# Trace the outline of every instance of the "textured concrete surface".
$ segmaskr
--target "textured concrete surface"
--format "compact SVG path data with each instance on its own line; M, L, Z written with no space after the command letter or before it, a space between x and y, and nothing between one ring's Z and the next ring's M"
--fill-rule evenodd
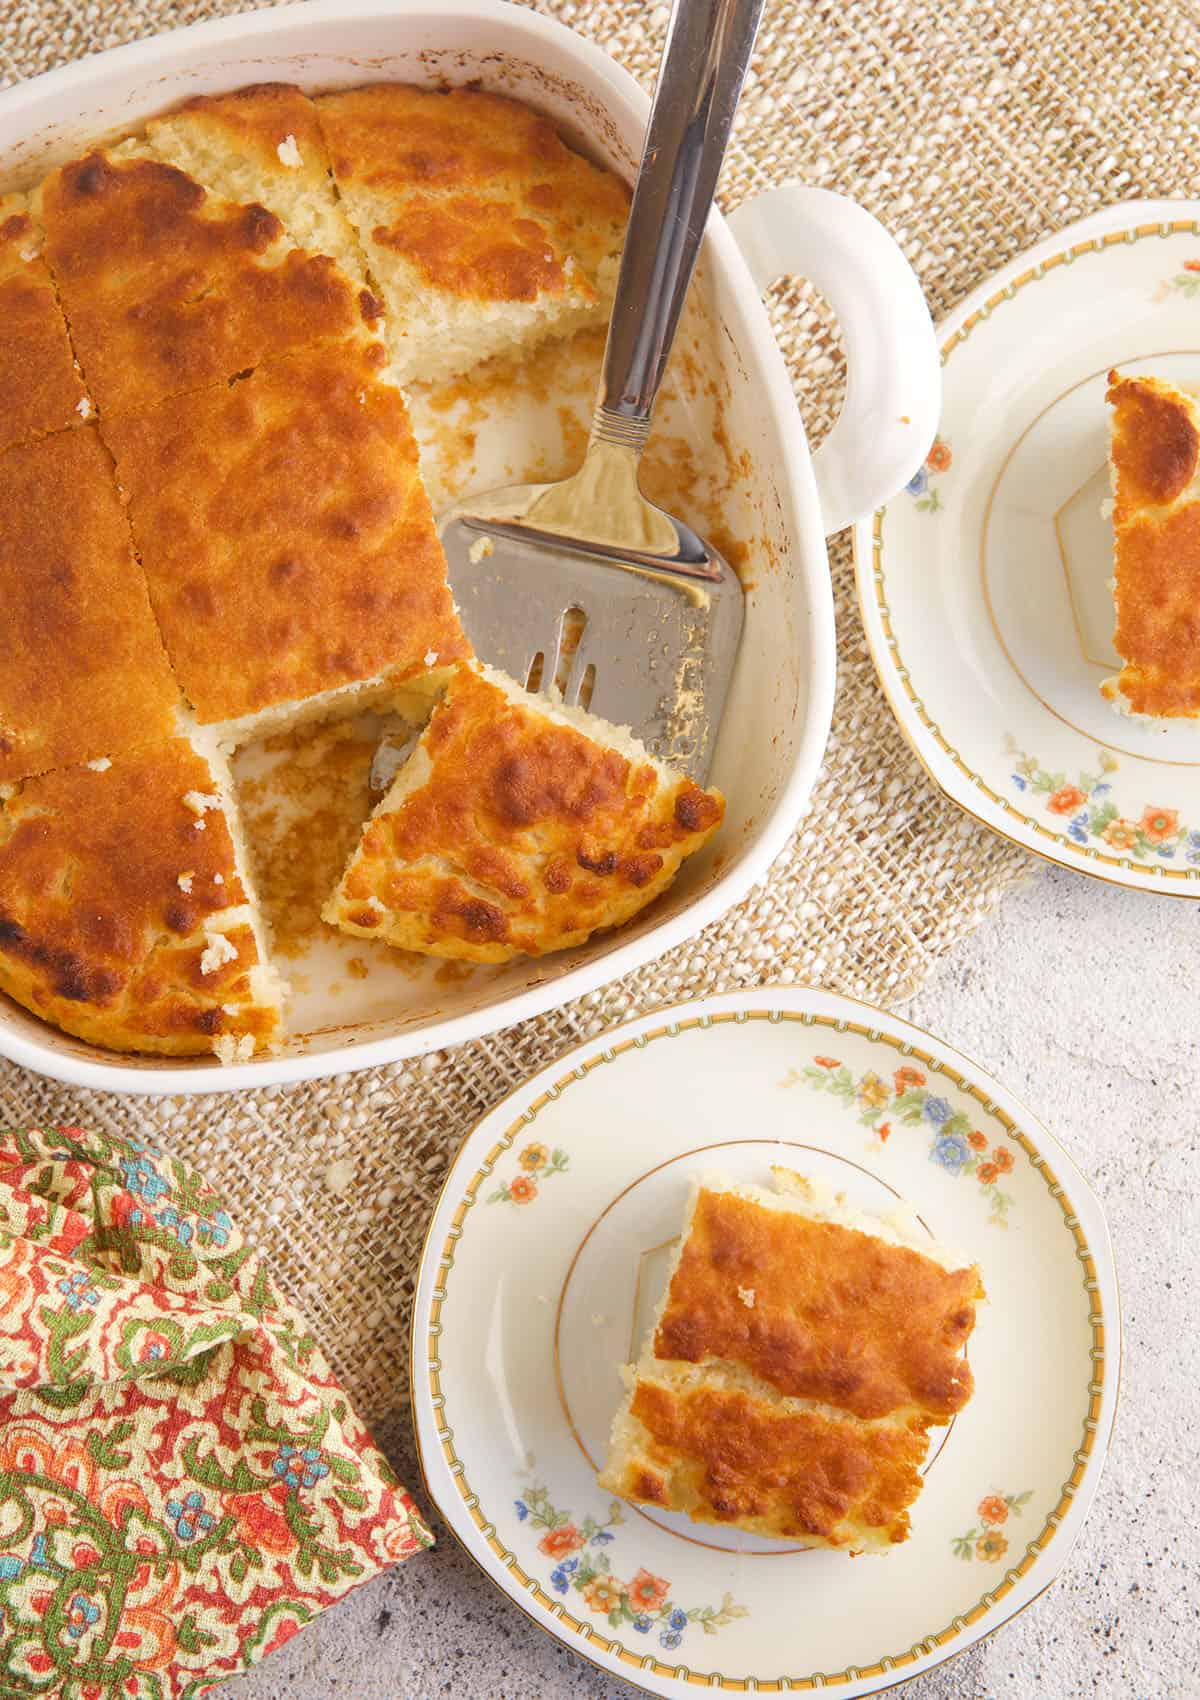
M1003 1080L1066 1143L1105 1203L1116 1251L1126 1332L1122 1393L1113 1448L1090 1520L1057 1584L994 1637L902 1689L908 1700L1200 1700L1200 1329L1196 1327L1195 1282L1200 1256L1200 905L1116 890L1058 871L1042 870L942 964L928 986L900 1012L955 1045ZM248 1676L227 1685L229 1700L558 1700L625 1700L637 1691L589 1666L529 1622L441 1532L438 1549L361 1589Z

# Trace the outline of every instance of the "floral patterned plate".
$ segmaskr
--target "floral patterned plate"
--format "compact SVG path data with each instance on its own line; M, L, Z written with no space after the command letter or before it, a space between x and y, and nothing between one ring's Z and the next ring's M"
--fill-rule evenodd
M1108 369L1155 373L1185 387L1200 387L1200 202L1139 202L1111 208L1041 244L982 285L939 329L944 369L944 415L926 465L889 505L855 529L859 597L873 659L899 722L930 775L952 799L988 826L1049 859L1115 883L1200 898L1200 725L1159 728L1117 714L1097 688L1120 667L1113 649L1105 391Z
M488 1575L537 1621L578 1652L654 1695L684 1696L696 1688L777 1694L825 1687L847 1697L877 1693L970 1645L1026 1605L1060 1570L1094 1493L1113 1418L1121 1347L1115 1278L1102 1210L1066 1154L1009 1094L949 1048L888 1015L822 992L777 989L725 995L646 1017L586 1044L529 1082L483 1120L456 1159L431 1224L420 1273L412 1336L414 1417L427 1490L451 1528ZM989 1296L968 1349L978 1388L971 1404L934 1443L909 1543L885 1558L851 1559L629 1507L599 1490L595 1476L621 1390L616 1366L631 1356L657 1301L691 1177L709 1167L762 1183L776 1161L835 1180L855 1204L885 1211L909 1205L927 1230L978 1259Z

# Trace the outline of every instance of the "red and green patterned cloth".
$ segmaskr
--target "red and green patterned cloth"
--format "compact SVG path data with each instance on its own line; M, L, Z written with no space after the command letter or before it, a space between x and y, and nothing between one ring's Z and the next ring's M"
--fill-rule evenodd
M0 1696L63 1696L73 1700L157 1700L192 1696L264 1655L360 1582L432 1543L418 1512L352 1410L299 1316L282 1300L215 1195L194 1171L147 1142L61 1127L0 1132Z

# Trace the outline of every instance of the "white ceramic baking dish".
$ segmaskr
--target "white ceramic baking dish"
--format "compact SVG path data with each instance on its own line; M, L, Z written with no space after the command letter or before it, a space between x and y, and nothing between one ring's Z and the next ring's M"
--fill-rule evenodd
M699 932L764 876L806 804L826 743L834 692L834 629L824 536L874 509L914 473L935 431L940 387L936 349L920 289L896 245L863 209L822 191L785 186L744 204L727 220L712 214L698 286L709 331L703 366L740 473L725 500L723 531L746 545L750 579L745 634L712 774L729 799L726 825L709 852L686 866L674 890L638 923L572 953L458 977L373 966L367 986L333 995L338 966L320 958L285 966L301 987L293 1019L300 1030L282 1052L227 1069L206 1061L121 1058L62 1035L0 998L0 1052L36 1070L80 1085L129 1092L202 1092L288 1082L401 1059L512 1024L612 980ZM543 110L575 145L630 177L639 154L648 101L634 81L598 48L555 22L503 0L315 0L200 25L98 55L0 93L0 188L23 187L96 140L122 133L188 96L270 79L294 80L312 91L392 78L430 84L476 82ZM812 457L760 296L784 272L804 274L829 298L839 316L848 359L848 398L838 425ZM692 429L708 434L697 412Z

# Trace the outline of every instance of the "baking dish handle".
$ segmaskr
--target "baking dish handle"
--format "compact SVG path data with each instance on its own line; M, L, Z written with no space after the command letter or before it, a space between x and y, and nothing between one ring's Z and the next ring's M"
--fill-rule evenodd
M826 533L832 533L869 514L893 496L918 471L936 434L941 398L940 360L930 317L918 280L895 241L875 218L851 200L822 189L791 184L777 187L740 205L727 220L760 293L784 274L802 275L826 296L838 317L847 357L847 393L840 416L812 459Z

